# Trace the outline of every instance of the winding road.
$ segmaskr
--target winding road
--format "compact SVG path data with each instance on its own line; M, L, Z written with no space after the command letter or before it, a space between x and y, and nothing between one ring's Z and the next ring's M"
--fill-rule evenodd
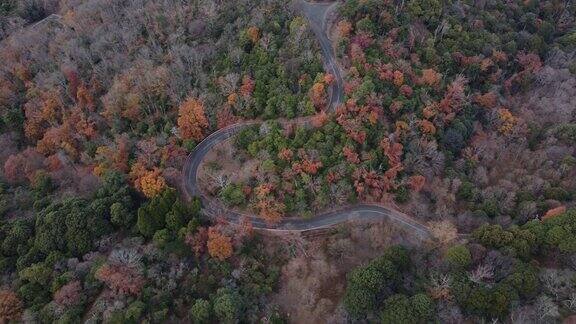
M297 218L287 218L274 225L268 224L255 215L245 214L227 208L216 199L204 195L198 187L198 170L206 154L211 151L214 146L228 139L250 125L259 125L262 121L243 121L218 130L206 137L188 156L183 169L183 178L185 193L189 199L194 196L200 196L205 209L210 209L211 214L222 215L229 222L238 224L242 218L249 219L255 229L279 232L300 232L324 228L351 221L373 221L388 219L393 221L419 237L426 238L431 237L427 226L396 210L378 204L362 203L347 207L318 214L309 219ZM327 32L327 23L329 15L337 7L337 2L329 3L313 3L300 0L298 4L299 8L304 14L321 47L325 70L335 76L335 81L331 84L328 110L332 111L343 101L343 88L344 82L339 68L337 64L333 48Z

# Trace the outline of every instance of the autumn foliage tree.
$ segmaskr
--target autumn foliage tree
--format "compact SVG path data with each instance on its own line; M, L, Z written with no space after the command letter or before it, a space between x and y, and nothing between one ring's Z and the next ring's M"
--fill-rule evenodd
M279 159L285 161L291 161L293 157L293 151L288 148L284 148L279 151L278 156Z
M208 231L206 227L201 227L194 233L188 233L185 238L185 242L192 250L197 257L200 257L206 251L206 247L208 238Z
M411 189L415 192L417 192L421 191L424 186L425 182L425 177L421 175L414 175L409 178L409 185Z
M4 175L7 180L12 183L17 183L33 179L36 173L43 165L43 157L33 148L28 148L22 152L11 156L7 159L4 165Z
M516 117L506 108L500 108L497 113L499 121L499 124L498 131L505 135L511 133L518 121L517 117Z
M474 97L473 101L482 107L488 109L494 108L497 104L498 97L497 96L495 92L488 92L484 94L479 94Z
M4 290L0 292L0 321L4 323L12 321L19 321L23 310L23 303L15 293L8 290Z
M233 251L231 238L222 233L220 230L215 227L210 227L208 230L207 242L207 246L208 252L211 257L218 259L222 261L228 258L232 255Z
M239 89L241 95L245 97L247 97L251 96L254 90L255 86L255 82L249 75L245 75L242 80L242 83Z
M393 142L388 138L384 138L380 143L380 147L388 159L389 163L392 167L399 165L401 162L401 158L403 151L403 146L401 143Z
M566 212L566 210L567 210L565 206L561 206L554 208L550 209L546 212L542 218L544 220L552 218L562 214Z
M321 110L325 107L327 100L325 86L324 82L317 82L312 86L310 94L310 98L316 109Z
M447 114L455 112L461 109L466 100L465 89L468 82L466 78L462 76L458 76L447 88L444 98L440 101L439 106L441 111Z
M219 129L224 128L237 122L238 118L234 115L229 107L224 107L224 108L218 111L217 114L217 128Z
M133 295L135 296L139 294L145 282L145 280L139 269L130 265L122 264L107 263L98 269L95 275L97 279L105 283L115 294L122 295Z
M267 223L272 225L277 224L281 221L285 213L285 205L282 203L277 201L271 197L266 197L261 199L256 203L256 207L259 211L259 216L267 222Z
M57 291L55 292L54 296L54 300L58 305L69 307L77 304L80 302L82 287L80 281L76 280L63 286Z
M311 122L313 127L319 128L323 126L328 120L328 116L325 111L321 111L319 112L313 116Z
M273 194L273 186L270 184L262 184L255 188L255 199L254 208L258 211L258 215L263 219L269 224L273 225L279 223L285 214L285 210L286 206L281 202L276 199Z
M341 38L347 38L352 30L352 25L349 21L343 20L341 21L339 21L336 28L337 28L338 36Z
M357 153L354 150L354 149L348 146L347 146L343 148L343 154L348 162L353 163L351 164L356 164L360 163L360 160Z
M249 39L250 39L252 43L257 43L260 38L260 32L259 28L255 26L252 26L247 29L247 35Z
M424 84L431 87L437 87L440 83L442 75L434 70L435 69L425 69L423 70L422 71L422 75L420 79L419 78L420 83Z
M161 171L156 168L154 170L148 171L139 179L140 188L142 192L145 196L149 198L153 198L161 192L166 188L166 184L165 179L161 175Z
M180 136L185 139L192 139L198 141L202 140L204 136L204 130L209 126L208 121L205 115L203 103L199 100L194 98L189 98L180 105L179 110L179 116L177 121L178 127L179 125Z
M147 198L152 198L156 196L163 191L166 187L166 181L162 175L161 169L155 168L151 169L153 170L148 170L142 163L138 162L131 167L130 176L133 182L136 189L144 194Z

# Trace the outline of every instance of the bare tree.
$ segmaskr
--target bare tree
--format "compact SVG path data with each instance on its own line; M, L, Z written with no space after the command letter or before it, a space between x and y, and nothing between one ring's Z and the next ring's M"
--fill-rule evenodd
M538 297L535 304L536 312L537 315L540 320L549 319L554 319L560 316L559 308L550 297L543 295Z
M469 272L468 276L470 280L476 283L481 283L485 281L485 280L489 280L493 278L494 274L494 271L492 266L483 264L485 265L480 265L475 269L473 271Z
M540 274L540 278L546 290L553 296L555 300L561 300L567 297L574 288L573 280L574 276L574 271L566 269L562 270L554 269L543 269Z

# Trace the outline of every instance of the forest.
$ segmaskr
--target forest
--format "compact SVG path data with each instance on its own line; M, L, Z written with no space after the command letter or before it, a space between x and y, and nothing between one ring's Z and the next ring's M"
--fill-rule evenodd
M311 5L330 6L324 26L343 80L343 100L331 107L339 79L326 68L326 55L301 0L286 1L272 0L0 0L0 322L207 323L419 323L438 322L571 323L576 317L576 45L576 4L568 0L349 0ZM349 222L317 231L278 234L258 228L262 222L273 228L291 220L312 221L327 211L353 206L363 202L397 210L427 229L430 237L422 238L394 222ZM198 169L198 196L188 196L186 163L209 137L243 123L247 125L207 152Z

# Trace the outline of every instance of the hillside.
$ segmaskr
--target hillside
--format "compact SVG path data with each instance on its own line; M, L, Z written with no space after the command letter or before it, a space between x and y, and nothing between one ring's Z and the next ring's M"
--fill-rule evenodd
M418 0L349 0L330 2L259 0L222 1L218 0L0 0L0 273L0 322L210 323L309 322L454 323L496 321L511 323L571 323L576 312L576 5L570 1Z

